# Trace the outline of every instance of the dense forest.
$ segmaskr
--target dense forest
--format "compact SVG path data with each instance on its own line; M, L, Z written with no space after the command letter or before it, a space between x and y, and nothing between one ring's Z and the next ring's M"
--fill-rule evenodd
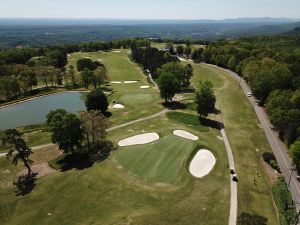
M224 21L175 21L171 22L165 21L158 22L154 21L134 21L128 24L123 24L119 22L110 24L106 21L90 21L74 23L70 20L69 23L56 21L48 21L31 23L24 21L19 22L14 21L0 20L0 48L7 48L19 46L36 47L73 43L88 42L99 40L103 40L107 41L116 40L124 38L135 38L135 37L171 39L177 40L182 39L199 39L214 40L230 38L235 38L259 35L268 35L281 33L290 31L300 26L300 22L290 21L281 22L259 21L236 20Z

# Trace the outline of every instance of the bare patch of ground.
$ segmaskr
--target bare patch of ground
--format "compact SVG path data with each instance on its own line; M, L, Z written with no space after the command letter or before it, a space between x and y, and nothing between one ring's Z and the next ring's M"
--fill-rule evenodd
M267 163L263 160L262 159L262 163L265 171L272 185L272 186L276 184L278 179L279 174L278 172L274 172L276 171Z
M43 164L33 165L31 168L33 173L37 173L37 178L49 175L55 172L56 170L52 169L54 168L48 167L50 166L46 163L41 163ZM27 174L27 169L26 169L22 171L17 175L19 176Z

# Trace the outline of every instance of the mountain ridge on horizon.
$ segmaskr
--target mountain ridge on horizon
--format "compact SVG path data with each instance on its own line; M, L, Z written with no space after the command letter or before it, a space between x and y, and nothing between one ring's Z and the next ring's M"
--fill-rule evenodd
M11 26L18 25L77 25L105 25L103 24L112 25L127 25L150 24L198 24L213 23L217 24L236 23L252 23L265 24L288 23L292 23L299 22L300 18L287 18L263 17L242 17L240 18L212 19L138 19L106 18L0 18L0 25L7 25Z

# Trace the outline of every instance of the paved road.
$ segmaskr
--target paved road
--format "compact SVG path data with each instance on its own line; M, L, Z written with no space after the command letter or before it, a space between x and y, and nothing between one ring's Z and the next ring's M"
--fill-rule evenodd
M237 203L238 205L237 198L237 184L236 182L232 180L232 176L230 176L231 195L230 208L229 223L227 224L232 225L236 225L237 217ZM224 141L227 153L227 155L229 163L229 167L234 169L235 172L235 169L234 160L232 151L226 132L224 128L222 128L221 131L222 136Z
M282 174L285 178L287 185L290 181L289 189L292 195L294 201L300 203L300 182L297 181L296 176L296 172L293 172L291 177L291 169L293 168L291 159L288 154L288 149L286 145L279 139L277 132L272 129L272 125L269 120L267 115L261 106L257 106L256 100L253 96L248 98L255 111L263 129L266 135L271 148L277 160L281 170ZM252 92L247 84L244 79L243 79L235 73L229 70L220 68L227 72L231 75L239 82L240 86L245 94ZM297 209L300 209L299 205L296 204ZM209 66L218 67L213 65Z

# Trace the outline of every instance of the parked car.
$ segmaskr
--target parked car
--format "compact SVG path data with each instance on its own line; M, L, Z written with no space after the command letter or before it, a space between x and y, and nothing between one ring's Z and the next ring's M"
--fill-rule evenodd
M247 95L249 97L253 96L252 95L252 93L248 92Z

